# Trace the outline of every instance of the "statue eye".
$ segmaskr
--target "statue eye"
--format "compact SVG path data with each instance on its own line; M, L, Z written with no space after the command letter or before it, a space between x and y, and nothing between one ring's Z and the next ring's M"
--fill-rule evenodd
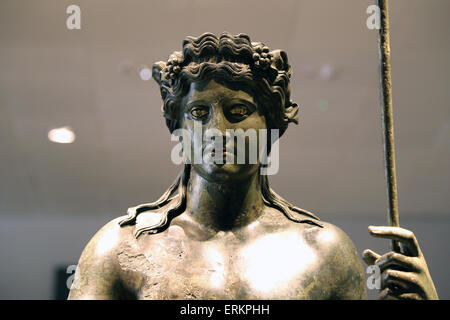
M229 113L233 116L239 118L243 118L250 115L252 112L248 107L242 104L238 104L233 106L229 109Z
M194 107L190 110L190 114L196 119L201 119L205 117L209 114L209 110L207 107L201 106L197 106L199 107Z

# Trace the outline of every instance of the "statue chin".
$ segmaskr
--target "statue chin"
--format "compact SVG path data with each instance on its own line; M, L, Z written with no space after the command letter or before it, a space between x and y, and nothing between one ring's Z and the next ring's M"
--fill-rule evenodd
M221 164L213 163L202 163L201 165L197 164L193 164L192 167L201 177L211 182L218 183L225 183L248 178L250 176L256 172L259 168L259 164L247 164L225 163Z

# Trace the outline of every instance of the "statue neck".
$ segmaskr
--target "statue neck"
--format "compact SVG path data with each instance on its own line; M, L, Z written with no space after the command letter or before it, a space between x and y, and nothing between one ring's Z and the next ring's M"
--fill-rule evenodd
M229 183L222 183L212 182L203 178L199 175L191 168L191 172L188 184L186 199L186 211L194 221L204 227L218 231L230 230L234 228L244 226L252 222L258 218L262 212L264 206L261 189L259 169L247 179L235 180Z

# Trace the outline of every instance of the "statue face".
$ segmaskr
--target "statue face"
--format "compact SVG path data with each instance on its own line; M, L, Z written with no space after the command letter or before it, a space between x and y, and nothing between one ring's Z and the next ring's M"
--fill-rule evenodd
M245 178L257 171L259 167L259 157L251 159L250 152L255 150L259 142L259 131L267 128L265 118L258 106L254 95L249 86L241 83L223 83L213 80L191 83L189 91L181 103L182 128L189 134L192 143L188 144L183 141L183 148L187 151L187 155L194 170L205 179L216 182L223 182ZM231 138L230 131L239 132L238 128L250 133L240 145L235 138ZM202 155L201 161L194 161L195 145L201 145ZM238 161L238 148L245 153L245 161ZM223 159L223 164L213 160L219 158ZM223 151L216 150L221 147Z

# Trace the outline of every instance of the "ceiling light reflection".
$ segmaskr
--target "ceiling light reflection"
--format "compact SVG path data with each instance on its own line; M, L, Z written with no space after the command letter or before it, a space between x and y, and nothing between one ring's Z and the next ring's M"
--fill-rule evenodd
M147 81L152 78L152 72L149 67L145 66L142 66L139 71L139 75L142 80Z
M66 126L66 127L57 128L53 129L48 132L48 139L53 142L58 143L73 143L75 139L75 134L72 130L71 128Z

